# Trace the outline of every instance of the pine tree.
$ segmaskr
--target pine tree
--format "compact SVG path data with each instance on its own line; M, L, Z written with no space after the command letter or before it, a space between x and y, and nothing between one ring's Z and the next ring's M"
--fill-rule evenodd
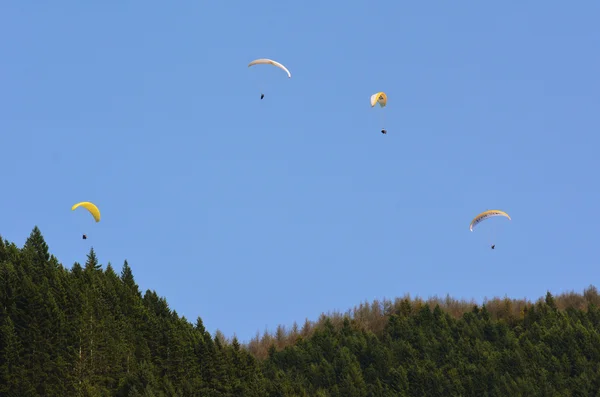
M127 287L133 292L137 295L140 295L139 288L135 282L133 274L131 269L128 264L128 260L125 260L123 265L121 274L121 278L125 286Z
M32 254L34 261L39 264L43 264L50 260L49 248L43 237L41 231L36 225L30 234L24 245L23 251Z
M22 350L21 343L17 335L14 324L9 315L4 317L0 329L0 394L5 395L11 393L21 395L25 395L27 379L23 378L23 374L21 358Z
M93 271L97 271L101 269L101 265L99 263L95 252L93 248L91 246L90 251L87 255L87 259L85 265L85 270L89 272Z

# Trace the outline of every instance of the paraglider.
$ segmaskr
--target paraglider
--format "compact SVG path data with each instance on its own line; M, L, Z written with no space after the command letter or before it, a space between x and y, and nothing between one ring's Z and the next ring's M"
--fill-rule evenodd
M288 78L291 78L291 74L289 70L282 64L276 61L269 59L264 58L260 58L252 61L248 64L248 68L249 67L256 65L271 65L279 68L286 72L288 76ZM265 97L264 93L261 93L261 100Z
M511 221L511 217L505 212L500 210L486 210L475 217L472 221L469 227L471 232L473 231L475 226L477 226L481 222L492 217L496 217L500 216L505 217ZM495 248L495 243L490 246L493 251Z
M94 204L90 202L80 202L72 206L72 211L80 207L84 208L92 215L96 222L96 223L100 221L101 217L100 212L97 206ZM86 240L88 235L84 234L83 233L82 239Z
M387 104L387 95L383 92L378 92L374 94L373 94L370 99L371 106L372 108L377 104L379 104L381 108L384 108ZM387 134L387 131L384 127L381 131L382 134ZM383 123L383 115L382 113L381 117L382 125Z

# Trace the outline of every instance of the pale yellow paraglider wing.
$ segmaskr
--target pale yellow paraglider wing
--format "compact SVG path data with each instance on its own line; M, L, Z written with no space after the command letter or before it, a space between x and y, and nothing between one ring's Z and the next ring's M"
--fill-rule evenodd
M371 107L374 107L376 103L379 103L381 107L385 107L387 103L387 95L383 92L379 92L377 93L372 95L370 100L371 104Z
M97 206L90 202L80 202L72 206L72 211L78 208L78 207L82 207L86 209L91 213L94 218L96 222L99 222L101 217L100 212Z
M470 225L470 231L473 231L473 228L478 224L484 220L492 217L501 216L505 217L511 220L510 216L505 212L500 210L487 210L477 215L472 221Z
M291 78L291 74L289 70L282 64L276 61L270 59L266 59L262 58L264 59L257 59L249 63L248 67L249 67L260 64L267 64L275 66L283 70L287 73L288 77Z

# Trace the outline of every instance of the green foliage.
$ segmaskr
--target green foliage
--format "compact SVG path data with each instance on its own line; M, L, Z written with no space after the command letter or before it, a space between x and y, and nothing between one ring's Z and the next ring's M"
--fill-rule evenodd
M587 288L582 296L570 292L557 297L549 293L535 303L505 299L488 301L484 305L436 299L426 302L407 298L362 305L351 313L322 316L316 325L306 321L301 330L295 323L288 333L281 325L274 336L267 333L244 346L234 337L230 341L218 330L213 337L207 332L200 317L192 324L169 308L167 301L154 291L140 292L127 261L118 275L109 263L104 271L92 248L84 266L77 263L68 271L51 255L40 231L36 226L22 249L0 238L0 395L29 396L45 395L76 396L312 396L328 397L378 396L572 396L597 395L600 389L600 296L594 287Z
M71 270L64 269L50 253L40 231L36 226L22 249L4 241L0 242L0 395L30 396L45 395L68 396L205 396L263 396L265 381L258 362L236 342L233 346L215 346L210 334L205 330L199 318L196 328L169 308L167 302L153 291L148 291L142 296L127 262L123 265L121 276L117 275L110 264L103 270L93 249L89 253L84 267L75 263Z

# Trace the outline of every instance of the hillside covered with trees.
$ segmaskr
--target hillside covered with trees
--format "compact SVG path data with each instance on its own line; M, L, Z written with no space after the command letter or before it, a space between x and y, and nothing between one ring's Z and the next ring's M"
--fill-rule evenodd
M244 346L235 337L228 339L220 331L211 336L199 318L192 322L180 316L154 290L140 291L127 261L118 275L109 263L103 269L92 248L83 267L78 263L67 269L50 252L40 231L36 226L22 248L0 238L0 396L315 396L320 397L395 396L591 396L600 394L600 295L592 285L581 294L571 292L556 297L550 293L536 302L507 299L488 300L482 306L449 298L424 300L405 297L390 301L364 303L346 313L323 314L316 322L305 321L301 327L295 324L287 331L282 325L272 334L259 335Z

